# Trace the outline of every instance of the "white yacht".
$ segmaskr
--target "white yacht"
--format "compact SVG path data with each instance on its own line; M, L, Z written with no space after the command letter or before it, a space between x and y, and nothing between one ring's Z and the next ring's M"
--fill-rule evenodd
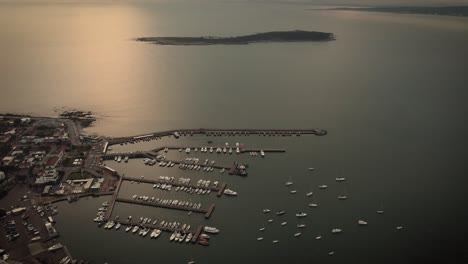
M193 234L192 233L188 233L185 239L185 242L188 243L190 242L193 236Z
M267 228L263 227L258 230L262 232Z
M293 194L297 193L297 190L291 190L290 193Z
M118 156L117 161L118 162L120 163L122 159L122 157L120 156Z
M396 229L398 230L402 230L404 228L401 226L397 226Z
M115 229L117 230L120 229L121 225L122 224L118 223L115 225Z
M332 251L327 254L330 256L334 255L334 252Z
M344 200L348 199L348 197L343 195L344 196L338 196L339 201L340 200Z
M341 182L346 180L346 178L342 177L337 177L336 180L337 182Z
M309 203L308 206L311 207L317 207L319 206L315 203Z
M170 237L170 241L173 241L174 240L176 236L176 232L172 233L172 235Z
M232 154L232 148L229 148L229 149L228 153L231 154Z
M276 244L277 243L279 243L279 240L273 240L272 242Z
M268 222L271 223L273 222L273 219L269 219Z
M265 157L265 152L262 150L260 150L260 153L261 157Z
M238 194L238 193L230 189L225 189L224 192L224 194L231 196L237 196Z
M259 237L258 236L257 241L261 241L265 238L262 237Z
M313 171L315 169L313 167L309 167L308 170Z
M262 212L264 213L268 213L272 211L269 209L263 209Z
M137 225L133 227L132 232L132 233L136 233L138 231L139 227L139 225L138 227Z
M308 215L306 213L302 212L301 213L297 213L296 216L299 217L305 217Z
M132 226L130 225L126 227L125 232L129 232L132 228Z
M293 184L293 183L291 179L291 177L289 177L289 180L284 184L287 186L289 186Z
M205 232L212 233L219 233L220 231L220 230L214 227L205 226L204 229Z
M301 235L303 233L299 232L297 233L295 233L294 236L297 237Z
M319 187L318 185L319 189L325 189L329 186L325 185L319 185Z
M377 210L376 212L379 214L383 214L385 212L382 210Z
M360 225L367 225L368 223L367 222L363 220L359 220L358 223Z
M281 225L284 226L288 223L286 222L282 222Z
M188 154L190 153L190 148L186 148L185 152Z
M313 192L310 192L306 193L306 196L309 197L313 195Z
M343 231L340 229L334 228L336 229L332 229L332 233L335 234L340 233Z
M316 240L320 240L322 237L323 236L319 236L315 237Z

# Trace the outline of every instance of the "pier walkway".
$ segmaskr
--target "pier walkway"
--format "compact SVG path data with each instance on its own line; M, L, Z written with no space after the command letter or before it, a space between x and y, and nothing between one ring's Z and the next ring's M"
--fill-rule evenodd
M214 209L214 204L213 204L207 209L200 209L175 205L165 204L153 202L137 200L122 198L116 198L115 201L118 202L148 206L164 208L170 209L174 209L184 211L190 211L192 212L205 214L205 218L210 218L211 214Z
M109 145L111 145L128 142L135 141L152 139L167 136L173 136L178 137L182 135L190 135L203 134L209 136L220 136L253 135L278 135L287 136L294 135L299 136L303 134L322 136L327 134L327 131L322 129L230 129L208 128L201 128L197 129L182 129L162 131L141 135L125 137L112 138L108 138Z

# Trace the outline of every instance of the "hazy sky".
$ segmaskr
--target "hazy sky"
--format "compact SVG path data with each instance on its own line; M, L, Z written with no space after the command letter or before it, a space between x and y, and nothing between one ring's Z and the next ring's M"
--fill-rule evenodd
M93 3L132 2L182 2L186 1L195 2L208 2L212 1L217 3L222 2L256 2L267 3L272 2L279 3L283 2L285 3L306 4L329 5L367 5L371 6L384 5L456 5L468 5L468 0L0 0L0 3L16 3L20 2L35 3L81 3L86 2Z

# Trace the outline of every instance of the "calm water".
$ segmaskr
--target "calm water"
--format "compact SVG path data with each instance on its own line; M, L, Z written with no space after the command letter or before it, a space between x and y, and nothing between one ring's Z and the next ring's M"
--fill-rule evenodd
M73 108L96 111L100 119L90 132L108 135L125 135L172 128L191 127L320 127L330 131L326 137L265 138L261 137L215 138L219 142L242 142L254 147L279 147L288 149L286 154L269 155L266 159L211 154L218 164L229 164L233 159L248 162L251 166L248 178L231 177L217 173L189 173L173 168L145 167L137 160L124 164L108 164L129 175L152 177L163 175L210 179L226 182L241 195L236 198L180 197L217 205L213 218L206 222L201 216L121 204L115 209L120 216L132 215L218 226L222 231L207 248L170 244L166 235L158 240L144 239L120 232L104 231L91 222L98 206L105 198L83 200L72 205L62 204L57 220L62 242L67 244L74 256L92 260L96 263L184 263L192 257L199 263L279 263L342 263L346 261L369 263L414 263L418 261L448 262L466 253L467 213L465 150L468 127L464 118L467 112L468 19L459 18L363 13L306 11L307 6L242 3L209 3L198 3L98 4L0 5L0 112L13 112L54 115L54 109ZM337 41L325 43L268 44L241 46L216 46L194 47L156 46L134 42L132 38L143 36L215 35L228 36L274 30L316 30L336 33ZM172 195L153 190L149 185L124 185L121 195L145 194L153 196ZM265 207L289 212L282 217L290 223L282 228L278 216L272 224L266 224L267 217L260 212ZM293 213L304 210L310 215L302 221L308 225L299 239L293 237L297 220ZM206 137L192 137L173 142L153 142L142 149L167 144L206 144ZM320 208L310 209L304 193L315 190ZM298 194L291 196L283 183L293 176ZM265 241L256 242L260 226L266 226ZM333 178L345 175L349 181L344 185L335 184ZM359 229L355 223L361 218L368 219L369 226ZM380 217L374 213L380 203L384 203L385 215ZM330 228L343 227L343 234L331 236ZM318 184L329 184L329 189L322 192L316 189ZM338 201L336 196L346 192L350 200ZM318 169L312 175L305 169L312 166ZM403 232L395 232L396 225L404 225ZM314 238L318 233L325 237L318 242ZM179 158L181 153L171 152L170 157ZM271 244L272 239L280 239L280 244ZM326 254L330 251L336 252L332 258Z

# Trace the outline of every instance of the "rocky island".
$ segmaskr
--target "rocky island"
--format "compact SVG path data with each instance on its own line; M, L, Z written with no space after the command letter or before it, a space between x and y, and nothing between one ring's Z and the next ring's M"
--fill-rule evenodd
M273 42L299 42L322 41L328 41L335 40L333 33L310 31L295 30L293 31L279 31L259 33L248 35L229 37L217 37L213 36L197 37L143 37L135 39L138 41L149 42L158 45L244 45L252 43Z

